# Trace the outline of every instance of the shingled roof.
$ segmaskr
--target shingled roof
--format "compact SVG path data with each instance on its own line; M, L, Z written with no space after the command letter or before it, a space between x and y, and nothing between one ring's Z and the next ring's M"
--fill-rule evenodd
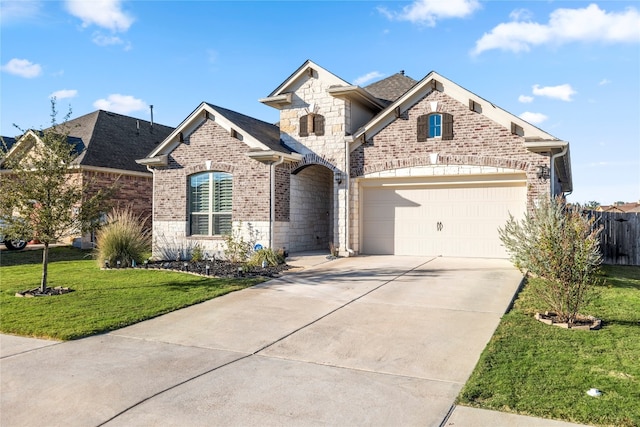
M80 165L124 170L128 171L147 172L146 168L136 163L136 159L144 158L150 152L172 132L173 128L144 120L102 110L99 110L66 122L65 126L69 132L70 141L77 145L81 142L84 149L75 161Z
M227 109L209 103L205 103L218 112L231 122L236 124L240 128L247 132L253 137L265 145L271 150L288 154L295 152L281 141L280 136L280 130L277 125L271 124L231 110Z
M405 75L403 71L382 80L376 82L363 88L375 97L387 103L393 102L405 93L418 82L417 81Z
M0 151L7 152L8 152L15 143L16 139L12 137L2 136L0 136L1 139L2 137L2 141L0 141Z

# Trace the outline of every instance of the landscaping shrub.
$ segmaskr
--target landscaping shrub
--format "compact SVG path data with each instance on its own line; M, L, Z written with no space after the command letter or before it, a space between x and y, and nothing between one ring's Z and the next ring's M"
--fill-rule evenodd
M232 230L230 234L224 235L225 246L224 253L227 260L234 263L245 262L249 257L253 249L257 239L258 232L253 228L251 224L247 224L247 237L246 239L242 231L242 223L239 223L236 229Z
M264 261L266 266L276 266L280 264L284 263L285 259L284 255L284 251L280 250L279 251L275 251L270 248L264 248L258 250L253 253L247 264L251 267L261 267Z
M551 311L555 312L561 320L572 325L581 307L594 293L594 285L599 282L598 273L602 259L599 246L599 236L601 229L594 226L594 219L583 215L578 206L567 206L561 198L550 199L540 199L533 212L527 214L523 220L517 221L511 215L504 228L499 228L499 236L515 266L521 270L542 278L540 285L536 287L536 297Z
M97 233L96 238L97 242L96 251L96 257L100 266L104 265L107 260L111 266L116 266L119 260L122 267L132 266L134 261L138 263L142 262L145 256L150 251L151 239L150 232L144 228L145 220L134 214L130 208L115 210L108 214L106 219L106 223Z

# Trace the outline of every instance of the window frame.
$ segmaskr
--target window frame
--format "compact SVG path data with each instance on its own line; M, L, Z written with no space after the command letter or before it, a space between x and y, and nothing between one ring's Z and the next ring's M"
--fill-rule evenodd
M451 114L444 112L438 112L436 113L430 113L421 115L417 117L417 142L424 142L430 139L453 140L453 117ZM440 120L438 126L440 133L439 135L433 135L431 123L434 116L439 116Z
M308 114L301 116L299 120L299 137L307 137L313 134L317 136L324 136L325 132L325 118L323 115L315 113L308 113Z
M232 232L233 188L233 174L221 171L205 171L188 176L188 216L189 236L196 236L211 237L228 235ZM197 229L194 225L202 226L202 224L196 224L195 218L205 219L206 225L206 234L198 233L202 229ZM203 189L198 185L194 185L194 180L206 178L207 187ZM222 187L216 188L216 182L220 182L222 186L227 179L227 188ZM206 205L205 209L200 210L196 210L196 204ZM198 196L204 200L197 200ZM198 193L199 188L201 190L199 196ZM221 194L226 191L229 194Z

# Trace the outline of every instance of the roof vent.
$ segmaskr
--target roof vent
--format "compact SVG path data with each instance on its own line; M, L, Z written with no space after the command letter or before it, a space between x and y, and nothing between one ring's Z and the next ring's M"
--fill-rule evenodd
M401 70L400 73L400 74L404 76L405 74L405 70Z
M153 105L150 105L150 127L152 131L153 129L153 123L154 125L153 116Z

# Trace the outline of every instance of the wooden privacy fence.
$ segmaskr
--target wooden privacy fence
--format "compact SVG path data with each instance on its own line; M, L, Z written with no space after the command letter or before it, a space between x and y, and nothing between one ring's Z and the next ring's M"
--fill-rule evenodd
M588 215L596 217L596 225L602 225L603 229L600 236L600 246L603 257L603 264L632 265L640 266L640 213L626 213L604 212L590 211Z

